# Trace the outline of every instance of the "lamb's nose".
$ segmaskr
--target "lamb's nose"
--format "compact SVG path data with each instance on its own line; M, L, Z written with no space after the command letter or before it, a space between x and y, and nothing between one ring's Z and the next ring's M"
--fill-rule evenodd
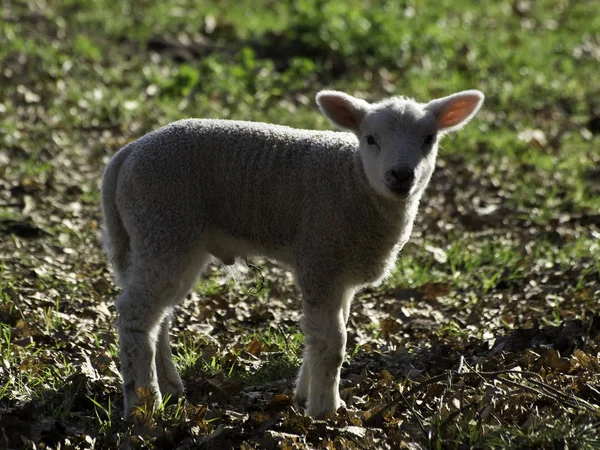
M410 190L413 184L414 180L414 169L408 166L398 166L398 167L388 170L386 174L386 183L391 191L397 194L407 194Z

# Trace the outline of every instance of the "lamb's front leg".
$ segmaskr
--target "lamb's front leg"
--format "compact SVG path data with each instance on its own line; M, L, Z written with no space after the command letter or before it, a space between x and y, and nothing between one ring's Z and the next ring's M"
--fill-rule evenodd
M306 402L307 402L310 384L310 364L307 360L310 358L310 354L305 348L303 361L301 366L299 372L296 382L296 386L294 394L294 403L297 408L306 408Z
M344 356L346 343L345 310L352 297L351 290L335 287L327 286L327 289L302 288L304 293L302 327L305 337L305 350L303 363L299 374L295 396L297 404L301 405L306 401L306 411L308 415L318 417L323 416L326 412L336 410L341 404L339 393L340 371Z

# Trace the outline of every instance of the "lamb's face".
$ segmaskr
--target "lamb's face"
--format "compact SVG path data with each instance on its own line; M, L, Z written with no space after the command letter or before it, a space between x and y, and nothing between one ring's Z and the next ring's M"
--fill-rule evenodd
M429 181L434 170L437 151L438 132L436 119L431 112L424 110L424 106L408 100L392 99L380 104L373 105L362 120L358 134L360 151L366 176L373 188L382 195L394 199L403 200L422 193Z
M366 176L372 187L383 196L401 201L420 195L428 184L434 169L439 137L446 133L457 130L473 117L483 102L484 95L475 89L458 93L423 104L399 97L394 97L379 103L372 104L344 93L335 91L321 91L317 96L317 102L322 112L334 123L355 133L359 139L358 151L361 155Z

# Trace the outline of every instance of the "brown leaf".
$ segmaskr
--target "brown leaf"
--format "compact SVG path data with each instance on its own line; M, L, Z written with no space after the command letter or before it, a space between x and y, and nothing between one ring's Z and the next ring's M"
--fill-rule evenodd
M387 318L382 320L380 324L381 330L381 335L385 340L389 340L389 339L395 324L395 320L394 320L390 318Z
M264 342L258 339L255 339L247 345L245 349L248 353L254 356L257 356L261 354L265 347Z
M252 416L252 419L257 423L262 423L269 419L270 417L270 415L264 412L260 411L259 411Z
M25 192L30 193L43 190L44 186L44 182L40 179L29 175L24 175L21 179L21 186Z
M282 407L291 405L292 401L292 397L286 394L277 394L272 398L266 406L266 408L280 408Z
M394 378L390 372L386 369L384 369L378 374L380 375L380 379L383 380L390 382L394 380Z
M451 292L451 285L448 283L427 283L420 288L424 295L423 299L430 300L434 300L439 297L447 295Z
M130 417L133 423L140 426L152 426L154 422L153 417L154 411L157 406L156 401L156 397L149 387L143 386L136 389L137 401L136 405L131 412Z
M294 444L299 444L303 441L302 437L297 435L288 433L280 432L272 430L269 430L264 433L264 438L267 448L271 448L290 449L299 448Z
M596 357L585 352L579 349L575 349L571 357L571 363L573 368L580 367L592 371L596 371L599 365Z
M536 362L540 360L540 355L531 349L525 349L525 350L521 359L522 364L524 364L526 368L531 369L529 368L533 367Z
M38 334L36 329L22 319L19 319L16 325L15 336L24 337L34 336L34 335Z
M110 287L110 285L106 280L102 278L94 282L92 285L95 291L102 295L107 293Z
M564 373L569 372L571 365L569 359L561 357L557 350L551 349L547 349L540 358L539 362L542 367L550 368Z
M313 422L312 418L303 414L299 413L292 409L284 413L284 417L283 424L287 430L291 430L296 433L301 434L306 434L310 428Z

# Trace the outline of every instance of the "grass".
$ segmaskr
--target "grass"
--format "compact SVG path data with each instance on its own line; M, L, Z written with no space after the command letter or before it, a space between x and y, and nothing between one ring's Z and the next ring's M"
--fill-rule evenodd
M301 350L304 339L303 335L294 330L292 334L281 329L276 329L269 327L266 333L257 333L249 340L246 349L262 359L255 370L247 371L243 376L249 385L259 385L270 381L283 379L294 380L301 361Z
M599 89L597 83L600 18L592 1L469 1L297 0L292 2L188 1L117 3L104 0L71 0L60 2L4 3L0 24L0 136L0 356L0 407L5 418L26 423L20 429L2 425L1 441L9 448L24 446L113 448L122 444L137 448L178 447L188 440L198 445L253 448L282 430L296 435L309 448L336 441L338 446L399 446L409 442L424 448L595 448L598 443L598 300L600 293ZM105 164L119 148L159 126L183 117L212 117L264 121L305 128L331 128L313 104L314 93L323 88L339 89L373 101L389 95L406 95L423 101L473 87L486 93L485 107L465 129L443 140L438 163L409 244L403 250L393 274L382 285L362 292L353 304L341 389L349 409L330 418L326 428L305 421L290 408L293 382L301 358L302 338L298 325L300 303L288 273L266 261L253 262L261 268L230 279L222 268L213 267L175 314L172 331L173 352L187 389L186 402L165 406L158 417L126 425L120 419L121 400L114 302L117 292L100 245L101 214L99 184ZM518 367L542 377L537 385L523 379L519 388L505 381L428 382L454 372L463 362L482 374ZM379 417L376 412L399 390L420 387L416 392ZM348 425L366 429L364 439L344 434ZM596 406L596 411L569 405L576 397Z
M258 385L266 382L283 379L294 379L299 365L303 336L297 333L291 334L282 329L276 329L269 327L263 332L256 332L251 335L243 337L242 341L237 342L231 347L224 349L215 348L210 342L201 336L191 336L186 340L180 340L176 346L174 358L180 372L192 376L200 372L208 376L216 376L222 373L228 377L241 377L248 385Z

